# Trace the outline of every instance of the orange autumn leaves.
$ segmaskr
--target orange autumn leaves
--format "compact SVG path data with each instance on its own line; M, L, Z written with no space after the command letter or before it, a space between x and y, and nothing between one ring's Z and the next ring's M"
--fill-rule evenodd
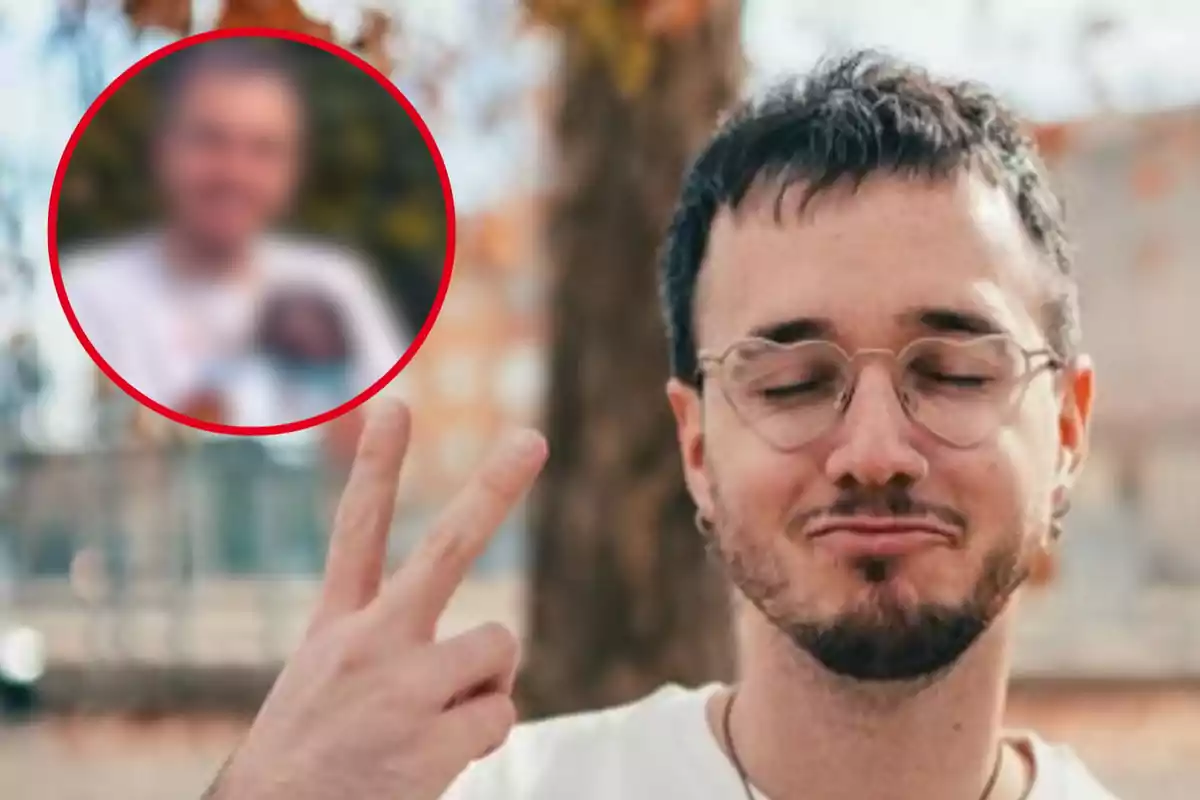
M216 27L222 29L238 27L268 27L311 35L328 40L332 40L332 27L305 15L296 0L224 0ZM174 31L182 35L192 32L191 0L125 0L124 8L127 15L137 27L155 27Z
M577 46L573 51L583 57L598 58L607 65L614 84L626 96L635 96L645 87L654 71L658 50L663 40L682 37L696 28L717 5L737 0L523 0L530 23L548 26Z

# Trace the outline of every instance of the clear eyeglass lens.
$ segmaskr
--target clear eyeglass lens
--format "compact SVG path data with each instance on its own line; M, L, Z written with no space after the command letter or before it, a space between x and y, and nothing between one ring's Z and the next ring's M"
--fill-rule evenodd
M783 346L753 341L729 353L724 362L723 386L737 414L774 446L787 449L799 447L826 432L841 417L843 400L855 379L853 361L838 347L828 342L807 342ZM966 446L988 437L1002 421L1020 377L1021 353L1007 337L980 337L972 339L924 339L913 343L899 354L895 371L898 394L908 414L918 424L951 443Z

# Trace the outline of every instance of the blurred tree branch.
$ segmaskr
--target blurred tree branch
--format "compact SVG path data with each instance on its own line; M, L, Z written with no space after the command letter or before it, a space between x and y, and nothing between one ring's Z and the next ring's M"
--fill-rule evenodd
M310 35L328 41L336 41L332 25L305 15L297 0L224 0L216 24L217 30L244 27L264 27ZM186 35L194 32L190 0L124 0L124 11L137 28L158 28ZM390 74L393 64L388 48L395 27L392 17L379 9L368 9L364 12L361 28L352 41L344 44L385 74Z
M192 30L192 5L190 0L124 0L123 7L126 15L137 28L157 28L174 32L180 35L187 35Z
M356 52L385 75L391 75L394 65L393 60L388 48L394 25L391 17L376 9L370 9L364 15L359 34L351 44L351 49Z

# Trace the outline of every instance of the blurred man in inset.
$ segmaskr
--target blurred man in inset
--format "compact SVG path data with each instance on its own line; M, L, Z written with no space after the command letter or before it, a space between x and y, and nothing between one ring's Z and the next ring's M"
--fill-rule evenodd
M160 230L144 232L72 255L62 267L69 301L86 335L101 356L136 389L171 409L213 416L236 425L243 416L226 384L231 364L246 356L265 297L298 283L320 288L347 322L348 355L353 368L341 395L329 397L330 409L351 398L383 376L398 361L407 344L362 260L342 248L272 232L291 210L299 189L308 143L303 89L293 68L271 39L245 38L205 42L166 57L163 64L170 71L160 87L157 124L151 156L163 221ZM260 425L293 421L288 408L254 411Z

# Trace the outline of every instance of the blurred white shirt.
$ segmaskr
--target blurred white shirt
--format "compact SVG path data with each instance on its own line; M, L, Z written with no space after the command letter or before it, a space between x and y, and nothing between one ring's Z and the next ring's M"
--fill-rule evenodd
M638 702L602 711L577 714L518 726L497 752L474 763L444 794L442 800L659 800L685 797L691 800L737 800L746 796L740 778L714 737L706 717L706 703L720 687L719 683L692 690L670 684ZM1036 780L1026 800L1116 800L1095 781L1069 748L1050 745L1028 732L1011 732L1008 738L1032 756L1036 766ZM764 794L755 792L756 800L768 800Z
M62 269L68 300L83 330L99 354L133 387L168 408L178 408L192 393L214 382L214 371L239 360L251 340L259 304L273 289L298 285L322 289L337 303L347 326L354 359L350 381L352 398L383 376L401 358L411 339L392 315L382 290L375 284L365 263L348 251L302 239L276 236L264 240L257 248L248 274L237 279L203 280L183 279L165 267L159 238L151 234L91 247L63 258ZM229 422L239 425L280 424L298 419L286 405L270 407L282 393L264 385L261 374L239 384L233 395L247 399L245 405L235 400Z
M355 390L353 375L324 377L316 376L310 380L299 380L263 359L253 357L235 365L225 384L231 409L236 417L229 422L239 426L262 426L276 424L281 420L299 420L313 417L337 407L356 396L362 389Z

